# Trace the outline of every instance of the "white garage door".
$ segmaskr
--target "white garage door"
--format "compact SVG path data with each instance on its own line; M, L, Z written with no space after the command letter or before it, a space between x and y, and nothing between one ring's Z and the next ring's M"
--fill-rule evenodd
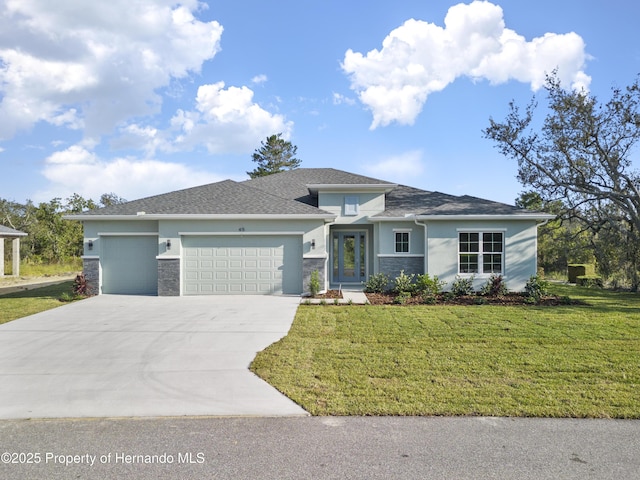
M299 294L302 290L302 240L300 236L262 236L188 236L183 238L184 272L183 285L184 293L188 295L226 294Z
M157 295L158 270L156 257L158 253L158 236L103 236L101 241L102 294L152 295Z

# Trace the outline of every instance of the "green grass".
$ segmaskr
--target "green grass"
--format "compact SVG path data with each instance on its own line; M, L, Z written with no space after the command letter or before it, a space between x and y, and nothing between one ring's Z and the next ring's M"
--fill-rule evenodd
M59 284L41 288L17 292L0 296L0 324L63 305L64 303L59 300L65 293L70 294L72 290L73 281L70 281Z
M447 306L400 307L396 306L300 306L293 325L287 336L258 355L252 365L252 370L314 415L462 415L619 418L640 418L640 296L556 285L553 292L585 301L589 305L570 305L557 307Z
M60 275L77 273L83 270L82 258L75 258L64 262L47 264L48 263L38 263L22 262L20 268L20 276L34 277Z

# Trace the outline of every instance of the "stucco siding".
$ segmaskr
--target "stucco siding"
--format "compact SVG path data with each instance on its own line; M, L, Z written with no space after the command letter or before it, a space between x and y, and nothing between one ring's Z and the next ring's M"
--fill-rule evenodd
M429 222L428 227L428 272L432 275L436 275L448 284L444 287L449 290L458 273L458 235L461 230L474 230L486 232L499 231L504 233L504 270L503 275L510 290L515 291L522 291L529 277L536 274L537 262L536 242L537 234L537 227L534 221L500 221L492 222L470 221L463 221L453 222L444 221L440 222ZM474 279L474 287L479 290L486 282L490 275L486 274L475 274Z

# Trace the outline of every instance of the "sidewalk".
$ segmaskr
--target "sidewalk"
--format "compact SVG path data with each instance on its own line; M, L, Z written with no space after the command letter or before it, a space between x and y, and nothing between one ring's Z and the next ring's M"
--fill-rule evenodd
M369 304L368 299L362 290L341 290L343 299L324 299L305 297L301 298L300 304L335 304L362 305Z

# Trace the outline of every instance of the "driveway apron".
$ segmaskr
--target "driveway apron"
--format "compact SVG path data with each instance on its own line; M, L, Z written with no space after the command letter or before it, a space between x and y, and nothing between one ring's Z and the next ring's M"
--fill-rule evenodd
M248 367L256 353L286 335L293 321L299 298L282 296L238 296L160 297L102 295L0 325L0 418L103 417L210 415L215 416L262 416L307 415L303 409L249 371Z

